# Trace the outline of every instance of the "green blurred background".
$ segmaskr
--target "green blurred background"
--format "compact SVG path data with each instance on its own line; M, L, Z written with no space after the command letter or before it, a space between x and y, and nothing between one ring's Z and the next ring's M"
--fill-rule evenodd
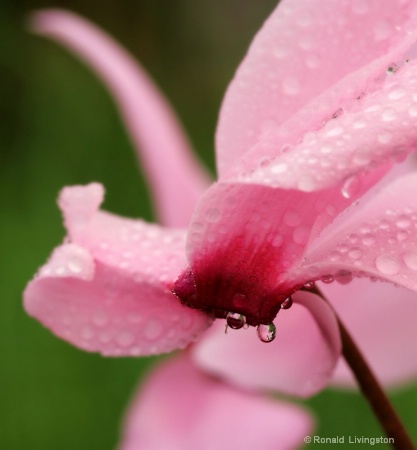
M111 0L25 1L3 0L0 4L0 88L1 212L0 229L2 269L0 275L0 450L106 450L115 448L119 438L123 413L132 393L156 359L108 359L82 352L61 341L24 313L22 306L22 292L25 285L63 237L64 233L56 203L57 192L65 185L101 181L107 188L105 208L119 214L153 220L153 215L145 181L137 166L134 153L110 97L94 75L72 56L52 42L30 34L26 29L27 14L32 10L43 7L65 7L82 14L110 32L143 63L176 108L202 161L214 172L213 136L222 95L253 35L276 4L276 0ZM327 391L305 403L315 412L318 423L316 434L326 437L344 435L375 437L382 434L361 396L353 393ZM413 386L390 394L417 442L417 387ZM351 447L347 442L337 448ZM327 447L312 444L308 447Z

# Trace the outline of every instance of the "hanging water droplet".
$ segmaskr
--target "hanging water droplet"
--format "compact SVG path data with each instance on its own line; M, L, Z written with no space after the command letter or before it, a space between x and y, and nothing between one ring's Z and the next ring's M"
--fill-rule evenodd
M349 199L356 196L360 193L361 189L361 184L360 179L356 176L354 175L349 177L345 180L341 190L342 195L347 199Z
M353 277L352 273L349 271L343 270L341 270L337 272L335 276L335 280L340 284L344 285L348 284L352 281Z
M315 285L314 281L310 281L304 284L304 288L309 290L314 288L315 286Z
M324 283L327 284L332 284L330 283L334 282L335 278L334 276L330 274L326 274L326 275L321 276L320 280Z
M241 315L242 314L231 312L229 312L226 317L227 325L229 327L233 329L240 329L244 326L246 321L245 316Z
M291 297L292 296L288 296L281 304L281 309L288 309L292 306L293 302L293 301Z
M260 324L257 328L257 332L258 336L261 341L266 343L270 342L274 340L276 336L276 328L274 324L270 323L271 324Z

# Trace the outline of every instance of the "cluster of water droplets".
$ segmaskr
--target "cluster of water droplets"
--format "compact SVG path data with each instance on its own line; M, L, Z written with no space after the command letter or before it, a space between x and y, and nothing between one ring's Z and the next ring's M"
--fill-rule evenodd
M225 331L227 334L227 329L230 328L236 330L243 328L249 328L246 322L246 317L240 313L229 312L226 317L226 327ZM276 335L276 327L274 323L267 324L261 324L257 326L257 335L259 339L263 342L267 343L271 342L275 339ZM280 308L284 310L291 308L293 301L290 295L281 303ZM311 283L309 289L311 289L314 285L314 283Z
M368 172L383 164L402 162L416 144L414 123L417 116L417 81L414 76L416 60L411 59L399 64L391 64L384 75L374 81L374 91L365 92L338 109L324 120L322 128L305 134L302 141L292 145L283 143L279 134L269 132L256 144L260 151L252 153L254 158L259 153L257 167L251 170L244 169L256 162L248 157L238 178L247 182L258 182L276 187L291 188L309 192L341 183L341 196L350 200L360 195L364 187L363 180Z

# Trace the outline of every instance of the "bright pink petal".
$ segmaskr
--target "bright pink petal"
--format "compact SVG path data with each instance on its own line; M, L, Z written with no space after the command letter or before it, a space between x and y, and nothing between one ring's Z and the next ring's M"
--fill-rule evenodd
M110 37L94 25L77 15L63 10L43 10L32 16L33 29L38 33L51 37L64 45L74 52L96 71L112 94L143 165L144 171L149 177L160 218L163 223L170 226L183 226L187 225L196 202L209 183L209 178L195 158L187 140L171 108L146 73L131 56Z
M303 442L303 437L312 430L312 420L308 413L299 407L280 401L276 401L230 387L201 373L186 358L182 357L167 362L152 373L148 381L143 385L128 414L121 450L188 450L237 449L246 450L260 448L267 450L282 450L299 448Z
M294 276L304 276L300 273L318 273L336 275L337 271L348 271L355 276L361 277L365 276L390 281L416 291L417 287L417 235L415 231L417 224L417 211L415 199L415 194L417 187L417 174L413 173L396 179L353 208L326 230L308 251L304 264Z
M213 322L204 313L184 307L171 292L172 286L181 269L186 267L184 252L184 231L163 229L155 225L150 225L139 220L125 219L97 210L103 198L102 185L92 184L85 187L64 188L59 200L69 233L68 241L56 249L49 260L27 287L24 296L26 311L62 338L83 349L113 356L157 354L184 347L199 336Z
M417 373L417 360L416 356L417 328L414 321L417 316L417 294L387 283L375 282L364 279L355 279L350 284L341 286L337 283L327 285L320 283L320 289L334 307L377 376L387 386L393 386L415 380ZM333 381L337 386L357 386L349 368L341 358L334 374Z
M301 119L293 120L286 130L283 145L296 143L306 131L316 129L324 120L328 120L351 97L356 97L367 90L378 72L385 71L389 65L397 60L407 46L414 42L415 36L416 8L415 3L401 0L390 1L382 8L379 0L366 1L336 2L332 0L287 0L281 2L255 38L246 57L239 68L227 92L221 112L217 136L218 168L221 175L225 174L237 159L259 142L262 136L276 132L282 124L315 98L350 74L350 78L342 81L338 86L307 107L306 112ZM365 86L359 86L365 79L371 81Z
M275 321L277 332L276 339L270 343L261 342L252 328L245 330L230 330L224 335L224 321L212 327L193 348L193 353L196 363L208 372L225 378L233 383L246 387L273 390L304 397L309 396L319 391L328 383L341 352L341 343L336 320L330 308L323 300L311 293L299 292L293 296L294 304L289 310L281 311Z

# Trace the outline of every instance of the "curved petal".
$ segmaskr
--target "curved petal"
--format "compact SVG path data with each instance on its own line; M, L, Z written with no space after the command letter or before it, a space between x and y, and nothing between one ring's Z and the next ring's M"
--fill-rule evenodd
M302 0L283 0L270 16L254 40L227 92L221 111L217 135L218 167L220 175L225 174L235 161L258 142L261 136L275 131L288 119L317 96L351 73L359 70L359 75L354 74L337 88L327 92L321 99L308 107L309 111L302 120L293 120L291 126L287 127L286 144L296 141L308 130L316 129L324 118L330 118L342 105L345 98L358 88L357 81L366 77L370 81L378 71L385 70L392 62L396 62L404 47L414 40L410 33L415 33L416 3L400 0L389 2L382 9L379 0L362 1Z
M329 285L320 283L320 289L331 303L353 337L358 344L363 354L380 381L387 386L394 386L416 380L417 376L417 362L415 346L417 339L417 328L414 321L417 316L417 293L386 283L375 282L365 279L354 279L350 284L342 286L336 283ZM344 360L340 359L331 382L337 386L356 387L356 382Z
M212 323L212 319L201 312L184 307L170 291L180 268L186 266L184 254L184 231L162 229L139 220L125 219L97 210L102 200L103 188L96 183L85 187L64 188L60 200L69 234L68 241L56 249L47 263L27 287L24 294L25 307L28 313L35 317L60 337L83 349L113 356L157 354L184 347L198 337Z
M396 179L391 183L385 186L364 204L359 204L340 220L336 222L318 239L307 253L304 265L293 275L303 277L303 273L310 272L335 275L338 270L348 271L352 274L360 277L367 276L389 281L416 291L417 287L417 235L415 231L417 224L417 212L415 198L415 194L417 187L417 173L412 173Z
M262 319L270 321L279 306L277 292L285 296L297 285L323 274L296 270L305 256L310 255L312 246L321 246L323 239L317 239L327 226L340 214L378 182L397 161L415 149L417 138L417 129L414 125L417 112L417 61L413 60L383 81L375 92L362 100L358 106L310 136L292 150L273 159L275 146L267 147L270 159L263 163L250 160L254 155L245 155L241 162L248 165L247 172L230 174L206 192L197 206L190 227L192 231L187 240L188 256L196 280L199 297L209 292L209 299L213 298L206 282L208 272L213 281L210 286L228 285L221 290L227 299L218 298L225 310L234 310L233 299L239 285L246 290L252 290L244 285L250 282L258 299L262 293L271 298L268 315ZM270 246L275 235L281 240L277 247ZM259 310L258 300L251 302L255 311ZM253 317L254 311L236 310ZM247 267L235 269L242 260ZM259 282L249 281L250 276L257 278ZM217 262L222 260L220 269ZM234 276L238 282L231 281Z
M197 291L197 298L201 304L195 306L202 308L207 307L219 310L238 312L245 315L250 325L272 322L283 300L295 290L296 286L288 281L292 268L300 265L308 243L323 226L322 222L333 218L328 214L324 214L322 201L324 196L322 192L307 193L295 190L285 190L273 189L263 186L226 183L219 182L209 189L204 195L198 205L192 219L187 238L187 251Z
M247 450L261 447L266 450L276 450L295 449L302 445L303 437L312 430L312 419L306 411L289 403L275 401L250 393L235 389L205 375L196 369L184 356L167 362L155 370L135 398L128 414L122 443L119 448L123 450L161 450L205 450L233 448Z
M32 15L32 27L35 32L50 37L64 45L75 53L94 69L111 92L123 118L126 127L144 167L144 173L148 176L157 206L158 215L163 223L170 226L187 226L196 201L209 184L209 178L201 166L194 157L192 150L171 108L146 73L133 58L110 37L90 22L73 13L64 10L52 9L38 12Z
M273 342L266 344L260 341L252 330L229 331L225 336L223 323L215 324L192 349L194 358L198 365L212 374L223 377L235 384L247 387L274 390L303 397L312 395L320 390L328 383L341 352L341 342L336 320L329 306L319 296L306 292L298 292L293 296L294 304L290 310L281 312L276 319L277 337Z

